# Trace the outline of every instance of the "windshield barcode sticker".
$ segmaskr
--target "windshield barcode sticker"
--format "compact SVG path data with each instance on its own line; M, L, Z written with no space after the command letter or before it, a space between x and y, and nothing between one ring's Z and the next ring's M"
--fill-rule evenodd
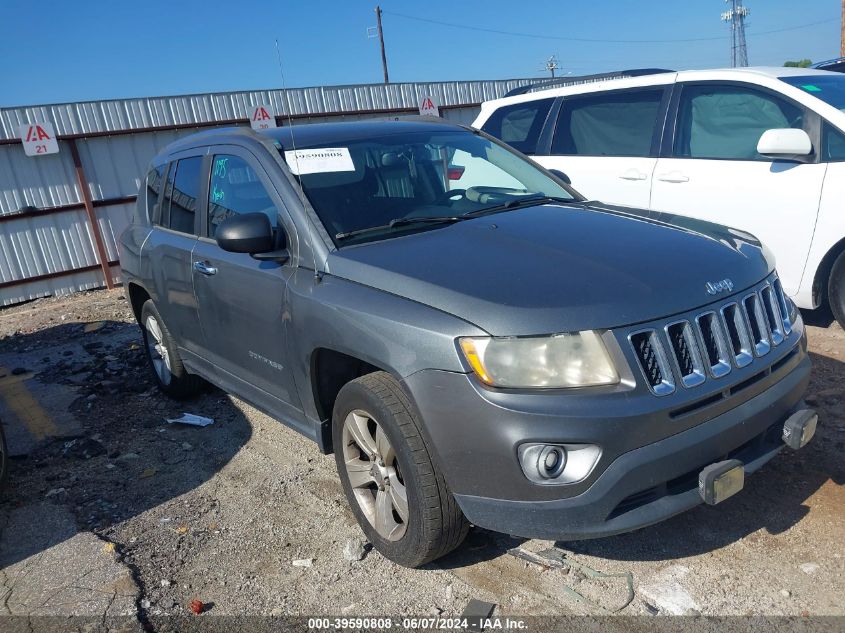
M285 159L293 175L304 175L316 173L339 172L345 172L356 171L348 148L320 148L316 149L290 150L285 152Z

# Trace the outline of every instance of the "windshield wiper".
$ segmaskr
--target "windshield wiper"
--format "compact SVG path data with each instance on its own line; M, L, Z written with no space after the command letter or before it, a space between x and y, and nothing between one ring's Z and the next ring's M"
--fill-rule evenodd
M516 209L528 205L535 205L542 202L556 202L568 204L578 203L580 201L573 198L567 198L555 196L539 195L537 196L528 196L515 199L505 203L467 213L464 217L477 217L493 213Z
M509 201L503 204L470 212L459 216L434 216L428 217L424 216L395 218L386 224L344 232L340 232L335 235L335 240L343 240L363 234L393 229L398 227L420 223L439 224L449 224L471 219L484 215L518 208L527 205L532 205L542 202L576 203L580 201L573 198L567 198L543 195L523 197Z
M420 217L414 217L394 218L387 224L359 229L346 232L340 232L335 235L335 239L340 240L344 240L356 236L372 232L376 232L419 223L425 223L448 224L461 221L467 219L472 216L439 216L427 217L424 216Z

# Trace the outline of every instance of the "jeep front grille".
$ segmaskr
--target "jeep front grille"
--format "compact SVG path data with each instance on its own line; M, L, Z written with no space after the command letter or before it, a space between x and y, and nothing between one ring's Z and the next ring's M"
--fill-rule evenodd
M735 365L741 368L751 363L753 359L753 346L749 329L746 323L746 319L743 312L738 303L731 303L722 307L720 312L726 325L733 354Z
M761 296L769 330L771 334L771 340L774 345L778 345L784 338L783 324L778 304L771 286L767 285L761 291Z
M665 328L674 360L684 386L692 387L704 382L703 365L700 357L699 346L696 340L690 323L686 321L681 321L669 325Z
M792 326L789 306L780 281L777 277L773 282L773 285L782 320L784 336L788 336L792 330Z
M701 334L706 358L710 373L715 379L731 371L731 351L728 345L727 337L717 314L711 311L698 316L695 320Z
M650 388L658 395L666 395L674 391L674 384L671 371L666 356L654 330L650 330L632 334L630 340Z
M667 395L673 392L677 383L691 389L711 379L719 379L727 375L735 368L742 368L753 362L754 358L764 356L774 347L784 342L792 330L788 314L788 305L779 282L776 278L772 283L765 283L739 301L731 301L688 319L671 321L664 326L640 330L630 335L629 339L641 370L650 389L657 395Z
M768 353L771 346L767 324L759 295L755 292L745 297L742 302L751 330L753 346L757 356L762 356Z

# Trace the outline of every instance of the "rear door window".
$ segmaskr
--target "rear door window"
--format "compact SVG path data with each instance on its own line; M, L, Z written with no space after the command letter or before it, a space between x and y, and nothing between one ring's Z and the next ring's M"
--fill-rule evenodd
M149 170L145 180L145 200L147 216L148 220L152 222L158 222L158 206L163 196L164 182L164 175L166 164L162 164Z
M170 208L170 203L172 195L173 185L173 181L175 173L175 162L169 164L163 169L167 176L163 186L163 197L159 205L159 209L154 216L154 223L165 228L169 228Z
M703 159L744 160L772 160L757 153L757 145L764 131L779 128L802 128L804 123L804 112L800 107L773 94L743 86L727 85L684 85L679 105L674 151L674 156Z
M644 157L652 154L652 144L665 89L655 89L605 93L597 95L567 97L562 104L557 121L557 126L551 152L557 155Z
M553 97L505 106L496 110L482 126L482 130L510 145L519 151L526 154L534 154L537 149L538 140L549 111L554 101Z
M273 227L277 226L277 209L270 195L255 170L243 159L235 155L219 154L213 157L209 191L208 224L208 236L214 238L218 226L226 219L240 214L260 212L267 215Z
M162 219L162 225L179 232L191 234L195 234L195 218L197 213L200 190L200 178L203 158L198 156L178 160L175 167L175 176L169 189L170 193L169 208L166 225L164 215ZM170 175L167 182L170 183Z

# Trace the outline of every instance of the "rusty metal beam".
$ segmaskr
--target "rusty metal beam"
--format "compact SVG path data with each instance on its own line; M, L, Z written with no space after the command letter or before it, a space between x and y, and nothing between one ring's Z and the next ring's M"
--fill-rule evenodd
M32 217L38 217L48 215L83 209L86 207L84 202L46 207L40 207L15 213L4 214L0 215L0 223L13 220ZM131 203L137 199L136 195L97 200L93 200L93 206L96 208Z
M96 270L101 268L101 264L95 264L77 268L53 272L15 280L0 282L0 289L16 286L69 275ZM109 267L119 265L119 261L108 261Z
M68 141L71 152L76 174L78 184L80 188L85 208L94 238L96 248L98 256L98 260L102 270L107 288L112 289L114 284L109 264L107 253L97 219L86 176L82 164L75 138Z

